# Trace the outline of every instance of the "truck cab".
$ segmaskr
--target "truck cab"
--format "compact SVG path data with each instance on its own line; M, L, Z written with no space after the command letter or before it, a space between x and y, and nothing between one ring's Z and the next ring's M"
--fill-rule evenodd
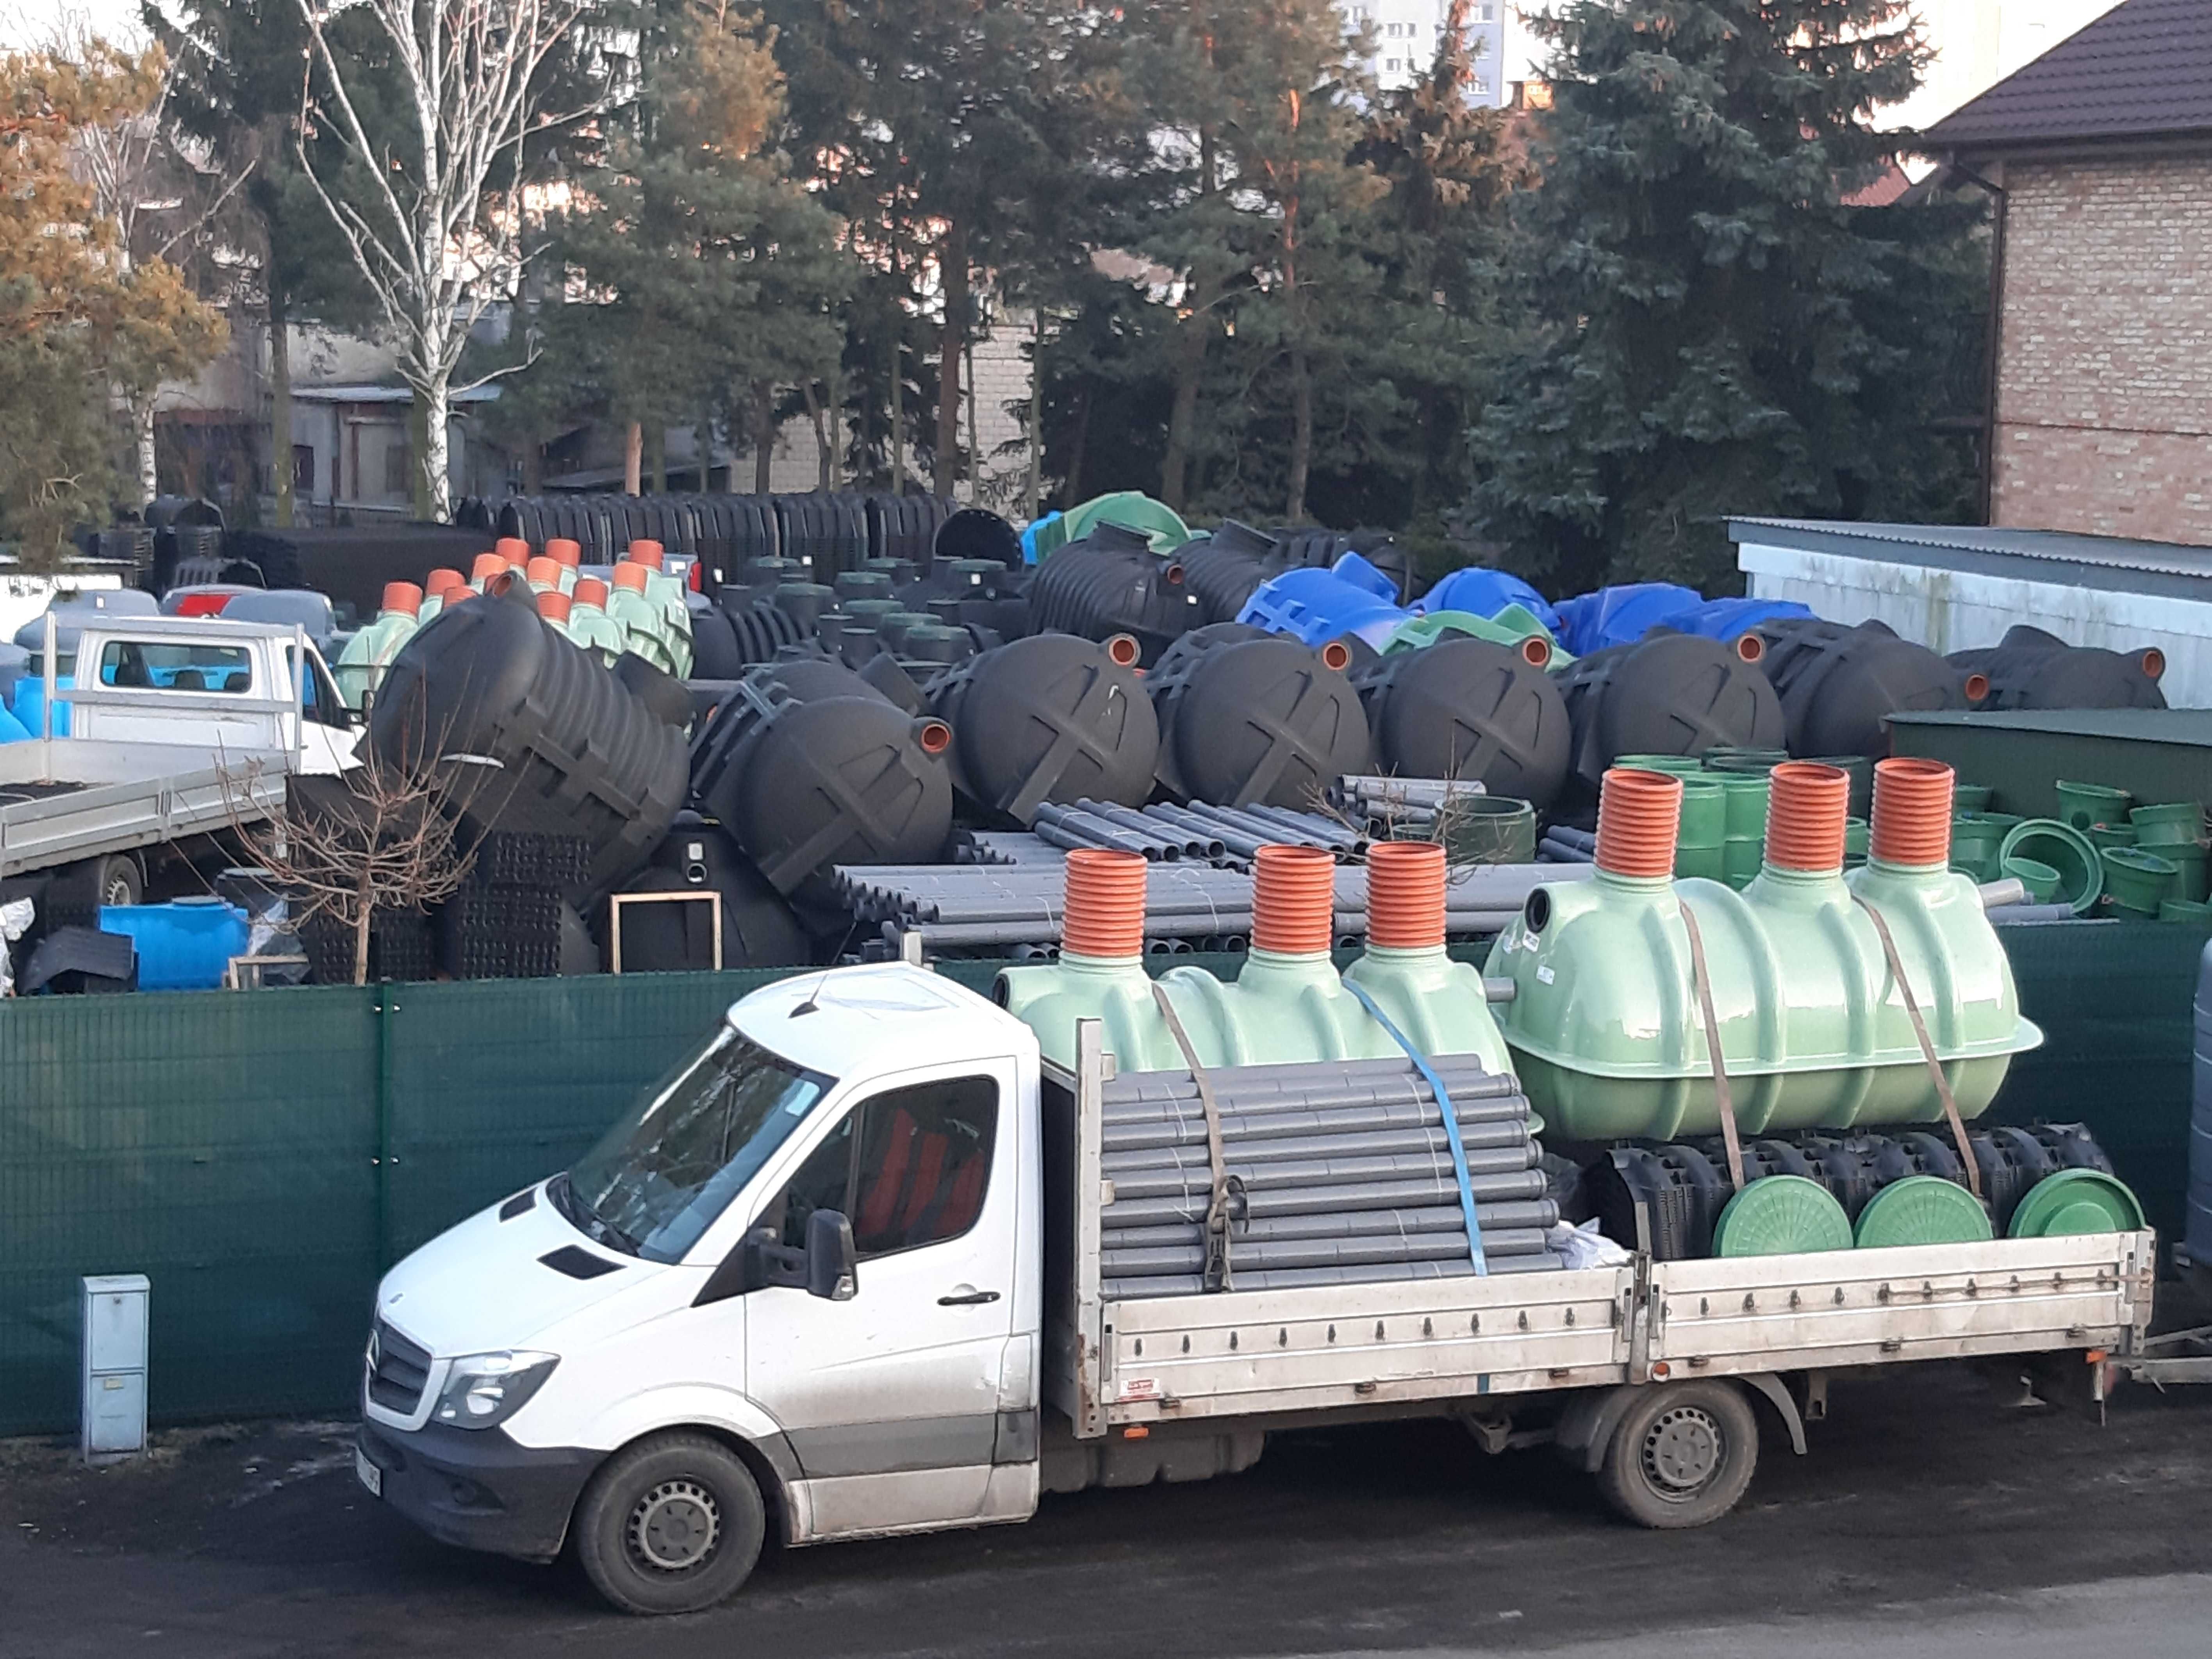
M360 735L318 650L297 629L207 618L120 616L87 621L77 629L70 686L55 693L69 711L67 735L76 739L166 745L205 750L218 758L297 750L301 772L331 775L351 766Z
M948 980L902 963L790 979L749 996L571 1170L473 1218L399 1262L380 1286L363 1383L361 1479L434 1536L527 1558L550 1559L571 1533L587 1572L611 1601L639 1613L703 1606L743 1581L770 1524L792 1543L1027 1519L1037 1503L1041 1234L1038 1044L1028 1027Z

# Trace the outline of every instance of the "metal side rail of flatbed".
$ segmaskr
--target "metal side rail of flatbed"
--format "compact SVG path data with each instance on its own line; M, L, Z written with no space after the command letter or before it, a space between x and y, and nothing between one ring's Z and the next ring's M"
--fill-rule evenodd
M1662 1261L1640 1254L1617 1267L1112 1299L1101 1275L1103 1091L1112 1067L1085 1021L1073 1073L1047 1068L1068 1113L1073 1204L1066 1277L1047 1335L1051 1398L1085 1438L1152 1424L1334 1414L1549 1391L1729 1376L1748 1379L1916 1361L2067 1351L2123 1360L2141 1352L2151 1314L2156 1237L2150 1231L1774 1256Z
M179 757L174 747L62 739L0 747L0 878L264 820L282 810L292 758L285 754L243 755L232 765L165 773ZM15 750L25 763L36 757L51 783L8 767Z

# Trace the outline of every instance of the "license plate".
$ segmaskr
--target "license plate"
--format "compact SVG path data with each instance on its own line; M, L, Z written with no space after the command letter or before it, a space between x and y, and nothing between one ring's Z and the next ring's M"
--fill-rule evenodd
M356 1471L360 1482L372 1496L381 1498L382 1470L368 1459L364 1452L356 1448Z

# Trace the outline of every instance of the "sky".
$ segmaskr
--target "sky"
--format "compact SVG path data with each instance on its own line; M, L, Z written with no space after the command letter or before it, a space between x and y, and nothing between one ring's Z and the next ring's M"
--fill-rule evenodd
M1938 59L1919 94L1891 112L1888 125L1925 126L2108 10L2118 0L1919 0L1916 7L1938 52ZM111 35L135 36L138 31L138 0L0 0L0 46L27 44L43 38L67 15L80 16ZM1516 52L1525 62L1534 46L1525 29L1509 30L1509 65ZM1525 9L1534 9L1542 0L1522 0Z

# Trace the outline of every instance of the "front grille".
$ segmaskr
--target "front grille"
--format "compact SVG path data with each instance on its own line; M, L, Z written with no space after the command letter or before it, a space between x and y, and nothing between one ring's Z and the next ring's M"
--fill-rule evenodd
M399 1334L389 1324L379 1319L373 1334L367 1385L369 1401L398 1414L411 1414L418 1407L428 1379L431 1357L428 1351Z

